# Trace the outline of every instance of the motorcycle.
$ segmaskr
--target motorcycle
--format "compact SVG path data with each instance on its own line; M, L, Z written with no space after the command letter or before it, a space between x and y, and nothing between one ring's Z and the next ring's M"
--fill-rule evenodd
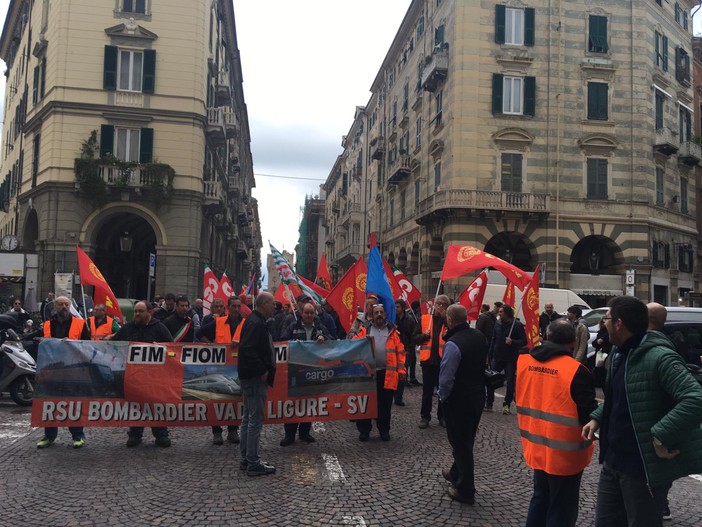
M15 403L21 406L31 406L33 397L36 369L36 362L24 347L19 336L12 327L13 321L5 320L6 315L0 315L0 392L8 392Z

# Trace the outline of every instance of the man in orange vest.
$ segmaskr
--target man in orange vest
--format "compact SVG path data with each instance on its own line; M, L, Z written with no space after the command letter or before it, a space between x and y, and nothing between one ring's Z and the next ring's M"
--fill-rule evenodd
M423 386L419 428L425 429L429 427L435 389L439 386L440 361L442 356L444 341L442 336L447 329L446 322L446 311L450 303L449 298L445 295L438 295L435 300L433 314L422 315L420 322L417 326L413 338L413 343L420 346L420 365L422 369ZM440 426L445 426L442 407L439 401L437 408L437 416Z
M92 340L109 340L121 327L118 321L115 319L106 315L106 306L103 304L96 304L93 309L93 316L88 318L88 324Z
M405 352L398 333L392 324L387 323L384 307L381 303L373 306L373 323L361 326L358 333L353 339L365 338L369 336L374 338L374 343L376 366L377 403L378 409L376 422L382 441L389 441L391 414L394 395L399 383L406 381ZM371 419L362 419L356 421L360 442L368 441L372 425Z
M547 328L547 340L527 353L519 356L517 366L516 403L523 450L526 463L534 470L534 491L530 504L526 523L526 527L573 527L577 522L580 484L583 471L590 463L593 452L593 442L581 438L582 426L588 422L590 413L597 408L594 379L588 368L572 357L571 351L576 338L575 328L564 318L551 323Z
M231 296L228 300L228 316L223 316L213 311L211 320L204 324L197 333L198 339L202 342L213 342L223 344L231 344L238 347L240 340L241 331L243 326L244 318L240 313L242 302L238 296ZM240 443L238 427L231 425L227 427L228 432L227 441L234 444ZM212 426L213 440L213 445L223 445L224 441L222 433L223 431L221 426Z
M50 319L44 323L43 330L43 336L46 338L51 338L77 340L90 340L90 333L88 327L83 319L71 315L70 310L71 300L64 296L60 296L54 300L54 308L56 312ZM58 427L46 427L44 430L44 437L37 444L37 448L47 448L54 444L58 434ZM84 431L83 427L68 427L72 437L73 447L77 449L82 447L85 443Z

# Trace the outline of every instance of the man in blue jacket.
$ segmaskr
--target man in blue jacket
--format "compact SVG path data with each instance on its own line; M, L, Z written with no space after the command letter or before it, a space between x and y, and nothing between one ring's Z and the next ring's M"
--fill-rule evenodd
M627 526L632 527L661 527L666 494L674 480L702 470L702 389L689 372L684 362L665 337L656 331L648 332L648 311L646 305L634 297L622 296L611 299L604 320L613 345L605 385L605 401L591 415L592 420L583 427L582 437L592 441L600 431L600 461L603 465L599 480L595 527Z

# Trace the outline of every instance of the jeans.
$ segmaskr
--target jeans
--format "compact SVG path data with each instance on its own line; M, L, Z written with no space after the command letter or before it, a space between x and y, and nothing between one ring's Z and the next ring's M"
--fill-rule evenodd
M495 371L500 371L504 370L506 382L506 390L504 402L504 405L509 405L514 401L516 376L517 356L512 360L494 360L492 369ZM487 398L486 401L486 406L492 406L494 402L494 390L486 389Z
M268 384L259 377L251 379L240 379L243 396L243 412L240 430L240 452L241 460L246 462L251 466L261 464L260 451L260 435L263 424L265 411L265 406Z
M668 484L650 489L653 495L652 497L646 482L611 469L605 465L602 469L599 481L596 508L595 527L659 527L663 525L662 515L668 491L672 484Z
M422 395L420 414L421 418L430 421L431 419L431 412L433 404L434 394L435 388L437 388L439 383L439 375L440 365L422 365L423 378ZM443 419L443 409L440 401L437 401L437 417L439 420Z
M541 470L534 470L534 492L529 507L526 523L526 527L574 527L578 516L579 494L582 472L574 475L564 476L551 475Z
M389 433L393 398L395 392L384 388L386 370L376 370L377 405L378 409L376 423L378 429L381 434ZM362 434L369 434L372 428L372 419L360 419L356 421L357 430Z
M85 437L83 427L68 427L69 431L71 434L73 440L78 440ZM45 427L44 430L44 435L47 439L52 440L56 440L58 433L58 427Z
M474 444L485 401L484 390L480 387L465 396L453 395L456 399L452 401L451 396L443 405L443 411L445 416L448 440L452 448L454 461L450 470L451 481L462 497L473 498L475 494L474 471Z
M168 433L168 427L151 427L152 433L155 438L167 438L169 434ZM144 427L129 427L128 434L129 437L140 438L143 436Z

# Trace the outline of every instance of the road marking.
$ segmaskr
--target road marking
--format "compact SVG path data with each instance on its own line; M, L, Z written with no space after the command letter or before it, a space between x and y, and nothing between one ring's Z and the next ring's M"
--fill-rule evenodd
M695 479L701 482L702 482L702 474L693 474L688 476L691 477L689 478Z
M4 424L0 426L0 441L5 442L12 442L28 435L33 430L24 422L18 422L16 423Z
M330 481L345 481L346 477L339 462L337 456L330 454L322 454L325 465Z
M312 425L312 431L316 433L323 432L325 432L325 428L323 422L313 422Z
M342 521L343 525L353 525L359 527L366 527L367 524L362 516L343 516Z

